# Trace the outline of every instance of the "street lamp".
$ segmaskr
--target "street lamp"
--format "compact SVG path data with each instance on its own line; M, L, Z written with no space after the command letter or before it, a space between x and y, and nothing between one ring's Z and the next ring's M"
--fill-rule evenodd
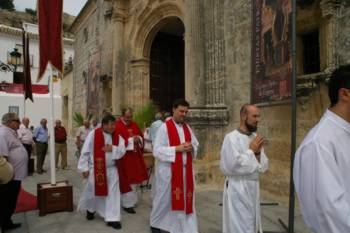
M21 53L19 53L17 48L13 48L15 49L11 52L10 51L11 63L14 67L14 74L16 71L17 67L20 63L21 55Z

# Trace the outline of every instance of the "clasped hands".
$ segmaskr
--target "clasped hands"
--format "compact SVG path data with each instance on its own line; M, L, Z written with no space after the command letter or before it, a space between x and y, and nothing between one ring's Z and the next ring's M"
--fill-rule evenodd
M249 146L249 150L250 148L254 153L258 161L260 162L260 158L261 150L263 146L266 141L264 137L262 135L258 134L257 135L251 142Z
M175 147L176 152L191 152L193 149L192 143L190 142L187 142L183 143Z

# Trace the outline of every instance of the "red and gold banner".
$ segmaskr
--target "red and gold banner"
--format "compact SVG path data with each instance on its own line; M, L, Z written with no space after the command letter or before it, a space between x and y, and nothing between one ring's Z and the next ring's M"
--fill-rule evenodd
M41 80L44 73L48 64L51 63L54 68L63 73L63 57L62 34L62 18L63 0L38 0L38 10L39 32L40 61L39 72L37 82Z

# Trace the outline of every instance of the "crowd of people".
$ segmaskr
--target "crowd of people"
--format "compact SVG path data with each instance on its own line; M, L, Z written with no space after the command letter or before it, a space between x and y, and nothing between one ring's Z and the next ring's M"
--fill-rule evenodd
M294 179L304 220L313 232L322 233L350 232L350 221L348 217L350 213L350 187L346 177L350 164L348 157L350 141L350 66L341 67L334 72L329 82L329 96L332 104L320 121L308 134L297 151L294 163ZM120 118L116 119L111 115L104 116L100 123L95 119L85 122L76 132L76 145L79 151L78 169L87 182L78 204L78 210L86 214L86 219L90 221L94 219L96 214L100 215L109 227L121 230L121 209L130 214L135 214L138 201L137 186L149 178L143 156L145 144L144 134L133 120L133 110L125 107ZM193 161L197 158L199 143L195 134L186 120L190 105L185 99L174 101L171 116L165 116L161 113L157 113L154 121L148 129L148 138L151 143L152 154L156 160L152 194L152 209L150 215L150 232L155 233L169 232L174 233L198 233L198 228L195 204L196 190ZM240 123L238 127L225 135L220 154L220 169L226 177L223 194L223 233L252 233L263 232L260 211L260 193L259 176L268 170L269 161L264 149L268 140L257 131L261 113L259 107L252 104L244 104L240 110ZM33 146L35 144L38 175L46 171L43 169L49 136L46 119L42 119L39 126L32 132L28 129L29 119L23 117L22 122L14 112L3 115L0 130L0 217L2 229L7 230L21 226L11 221L22 179L26 177ZM61 156L61 169L67 169L67 132L57 119L55 130L56 167Z

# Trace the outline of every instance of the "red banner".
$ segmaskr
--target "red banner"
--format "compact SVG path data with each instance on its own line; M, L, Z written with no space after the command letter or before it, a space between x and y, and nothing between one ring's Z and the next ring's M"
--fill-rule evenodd
M5 83L0 83L0 92L3 92L17 94L22 94L23 92L23 84ZM49 85L42 85L36 84L38 85L33 84L35 85L32 85L32 93L37 94L45 94L49 93L48 86Z
M40 53L40 65L38 78L37 82L39 82L45 72L47 66L49 62L51 63L54 68L63 73L63 59L62 55L63 51L62 40L62 16L63 0L38 0L38 11L39 31Z

